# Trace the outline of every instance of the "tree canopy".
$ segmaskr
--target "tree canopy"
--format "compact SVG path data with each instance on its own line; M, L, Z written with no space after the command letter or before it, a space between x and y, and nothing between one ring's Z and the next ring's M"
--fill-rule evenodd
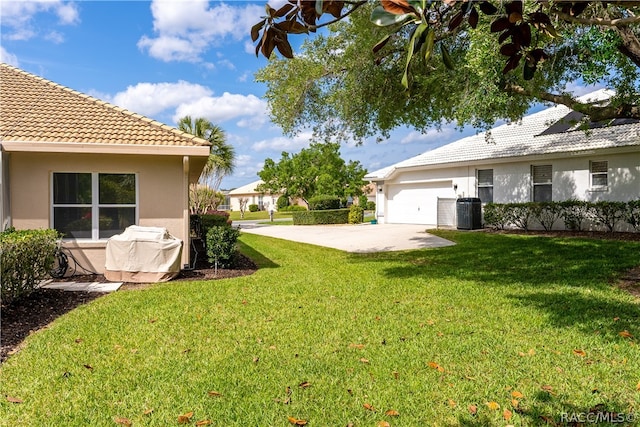
M640 1L464 1L460 0L300 1L291 0L277 10L267 6L267 16L251 29L257 52L271 58L269 64L257 73L257 80L268 84L266 96L271 108L272 119L289 135L311 126L318 138L362 141L370 136L388 137L391 130L400 126L409 126L422 131L448 123L486 129L499 120L517 121L536 103L565 105L585 115L585 120L605 121L617 118L640 119ZM575 93L577 82L609 88L616 94L605 103L579 100ZM314 32L325 25L329 30L305 40L298 55L293 56L288 35ZM278 50L285 60L271 54Z
M277 162L269 158L265 159L263 170L258 173L259 177L265 182L258 187L259 191L274 194L280 194L292 198L299 198L308 203L308 199L317 195L332 195L344 198L361 196L366 183L363 179L367 172L358 161L345 162L340 155L340 143L311 143L308 148L302 149L299 153L290 155L286 152L282 152L281 159Z

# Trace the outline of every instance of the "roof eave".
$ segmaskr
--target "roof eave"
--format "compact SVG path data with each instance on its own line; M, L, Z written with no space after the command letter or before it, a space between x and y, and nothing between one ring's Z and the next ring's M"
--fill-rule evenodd
M94 154L149 155L173 155L203 157L208 157L210 153L210 147L199 145L189 146L167 145L118 144L96 143L53 142L31 141L0 141L0 145L3 152L27 152L50 153L71 153Z

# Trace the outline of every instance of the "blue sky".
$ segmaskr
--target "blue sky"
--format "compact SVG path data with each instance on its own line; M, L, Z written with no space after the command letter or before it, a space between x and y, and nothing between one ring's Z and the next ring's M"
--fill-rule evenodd
M248 30L264 12L264 2L232 1L59 1L2 1L0 8L0 60L47 79L173 126L181 116L204 117L224 128L229 142L236 148L237 162L235 173L223 180L222 187L228 189L241 186L255 180L266 158L279 159L282 151L294 153L309 145L309 134L302 134L293 138L285 137L277 126L270 122L266 102L262 97L266 90L266 85L254 82L254 73L267 63L263 57L256 58ZM341 152L344 159L358 160L370 171L392 164L456 139L462 136L450 127L439 133L434 131L424 135L404 129L395 132L392 139L383 143L369 141L361 146L343 145Z
M267 86L254 82L254 73L267 64L263 57L256 58L248 30L264 13L264 2L234 1L74 1L47 0L25 1L2 0L0 7L0 60L57 83L173 126L182 116L205 117L225 130L228 142L234 146L237 154L236 171L222 181L222 188L231 189L256 180L266 158L279 159L283 150L294 154L309 144L310 134L301 134L293 138L286 137L269 119L267 102L262 98ZM429 131L425 135L405 128L394 132L390 140L380 143L370 140L360 146L342 145L342 158L359 161L370 172L424 152L472 133L455 131L452 126L445 126L441 132Z

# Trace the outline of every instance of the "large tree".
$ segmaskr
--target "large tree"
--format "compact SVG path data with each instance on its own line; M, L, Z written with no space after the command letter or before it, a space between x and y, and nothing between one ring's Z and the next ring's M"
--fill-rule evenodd
M345 162L340 155L340 143L313 143L307 148L303 149L297 154L282 153L281 159L277 162L268 157L265 161L263 169L258 174L264 182L258 189L267 193L284 195L291 198L299 198L307 202L309 198L318 195L334 195L345 199L349 197L357 197L363 194L363 189L366 183L363 179L367 172L358 161Z
M233 172L235 164L235 152L234 147L226 142L226 136L224 130L219 126L214 124L205 118L196 118L195 120L190 116L184 116L178 122L178 129L196 136L205 139L211 143L210 153L200 178L200 183L206 185L216 193L219 189L222 179Z
M353 139L360 141L374 135L388 137L390 129L405 125L424 130L450 122L487 129L498 120L518 120L536 103L562 104L581 112L590 120L603 121L615 118L640 118L640 41L640 1L456 1L401 0L357 1L290 1L278 10L267 7L267 16L252 29L257 51L272 59L256 76L268 85L267 97L274 121L291 135L313 124L316 135L334 140ZM608 103L579 102L571 91L577 81L604 86L616 92ZM299 54L294 57L288 40L289 35L315 31L329 23L321 19L331 14L328 32L306 39ZM289 59L276 59L274 49Z

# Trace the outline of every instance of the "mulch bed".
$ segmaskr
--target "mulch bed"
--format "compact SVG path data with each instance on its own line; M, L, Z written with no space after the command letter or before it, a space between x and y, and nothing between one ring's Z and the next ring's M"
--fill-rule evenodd
M28 297L5 306L1 305L0 363L20 349L20 343L31 333L45 327L58 317L72 310L78 306L89 302L105 294L102 293L88 292L73 292L51 289L38 289ZM173 281L212 280L244 276L254 273L258 268L252 260L240 253L234 269L215 269L204 260L198 262L193 270L182 271ZM579 237L597 239L611 239L629 241L640 241L640 233L613 233L596 232L536 231L524 232L517 230L477 230L482 232L512 234L518 234L539 235L551 237ZM640 298L640 266L625 273L616 286ZM103 275L85 275L72 277L64 280L79 282L106 282ZM124 291L148 287L154 284L124 283L120 290Z
M105 294L97 292L67 291L56 289L37 289L29 297L18 300L9 305L2 304L0 311L0 363L20 349L20 343L31 333L46 327L50 323L58 317ZM194 269L187 271L183 270L173 281L210 280L238 277L253 274L258 268L254 261L239 253L233 269L216 269L204 260L198 262ZM103 275L81 275L55 281L96 282L107 282ZM153 286L153 284L129 283L123 283L119 290L133 290Z

